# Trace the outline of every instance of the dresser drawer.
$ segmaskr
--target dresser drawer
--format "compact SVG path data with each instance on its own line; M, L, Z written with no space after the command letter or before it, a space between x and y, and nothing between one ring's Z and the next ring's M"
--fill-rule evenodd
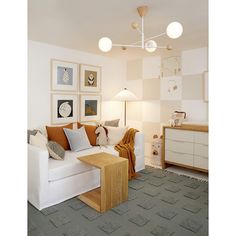
M189 142L180 141L170 140L167 139L165 143L165 150L173 151L187 154L193 154L194 152L193 153L194 148L194 144Z
M198 156L194 156L194 167L195 167L208 170L208 159L203 157Z
M204 132L195 132L195 138L194 136L195 140L195 143L204 144L208 145L208 133Z
M184 141L193 142L194 140L194 132L190 131L181 130L175 129L168 129L168 127L165 131L165 138L168 139L173 140Z
M194 155L198 156L202 156L203 157L208 158L208 145L202 144L196 144L195 142L194 147Z
M193 155L180 153L176 152L170 151L167 150L165 153L165 160L168 161L174 162L177 163L186 165L193 166Z

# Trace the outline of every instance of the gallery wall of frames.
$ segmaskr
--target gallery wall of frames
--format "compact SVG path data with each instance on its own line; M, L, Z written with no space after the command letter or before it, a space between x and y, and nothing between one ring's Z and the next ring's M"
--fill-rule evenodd
M92 65L77 64L77 63L59 60L60 59L51 59L51 124L60 124L72 122L82 121L95 121L100 120L101 116L101 67Z

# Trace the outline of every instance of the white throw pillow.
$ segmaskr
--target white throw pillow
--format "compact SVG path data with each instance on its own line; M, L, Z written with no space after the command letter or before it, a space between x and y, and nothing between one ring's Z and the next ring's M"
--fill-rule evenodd
M108 144L111 145L115 145L119 143L121 141L125 134L128 129L128 127L116 127L104 126L107 128L108 132Z
M38 147L42 149L47 150L47 149L46 145L48 141L46 137L39 132L38 131L34 137L34 135L30 135L30 144Z
M90 148L92 148L92 146L91 146L87 135L85 129L83 125L81 128L75 130L64 128L63 129L68 140L71 150L75 152L78 151Z

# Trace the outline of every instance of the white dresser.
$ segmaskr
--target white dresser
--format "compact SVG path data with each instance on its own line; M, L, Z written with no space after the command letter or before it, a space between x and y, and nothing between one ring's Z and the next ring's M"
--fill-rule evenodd
M168 126L163 127L163 141L162 166L164 169L166 164L172 164L182 166L203 171L208 171L208 126L203 126L186 125L179 127L166 127Z

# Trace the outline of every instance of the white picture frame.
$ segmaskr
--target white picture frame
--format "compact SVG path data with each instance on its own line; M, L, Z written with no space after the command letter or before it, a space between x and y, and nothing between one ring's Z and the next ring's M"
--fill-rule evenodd
M101 116L101 95L88 94L81 94L80 97L80 121L99 121Z
M58 91L77 92L78 90L78 64L72 62L62 61L54 59L52 59L51 62L51 90L54 91Z
M80 65L80 91L83 92L97 92L97 93L101 91L101 67L97 66L89 65Z
M62 124L66 123L77 122L78 114L78 95L76 94L51 94L51 123L54 124Z

